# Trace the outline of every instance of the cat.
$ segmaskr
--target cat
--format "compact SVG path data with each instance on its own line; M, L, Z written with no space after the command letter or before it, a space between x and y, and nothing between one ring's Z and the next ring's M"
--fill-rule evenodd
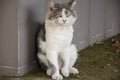
M75 22L77 18L77 15L75 9L76 0L71 0L70 2L62 4L63 3L56 3L52 1L54 0L50 0L48 1L49 5L49 8L47 14L46 13L45 27L40 30L37 41L38 41L38 46L39 50L37 54L37 56L40 62L45 63L43 64L47 66L46 74L52 77L52 79L58 80L62 80L64 75L64 77L68 77L70 73L73 74L77 74L80 72L72 65L74 65L78 57L77 54L77 49L75 45L73 44L72 43L74 29L73 31L73 25Z

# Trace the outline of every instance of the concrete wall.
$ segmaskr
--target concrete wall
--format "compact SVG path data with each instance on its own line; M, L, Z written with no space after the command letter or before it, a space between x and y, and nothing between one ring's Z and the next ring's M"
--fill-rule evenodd
M48 7L48 3L47 0L0 0L0 75L21 75L26 73L30 71L36 67L36 62L35 37L38 26L38 24L40 24L44 23L45 15ZM107 39L107 38L117 34L118 33L120 33L120 0L77 0L76 11L77 9L78 19L74 25L74 29L75 29L73 42L76 44L78 49L80 50L92 44L97 41L101 41ZM54 0L57 2L60 0Z
M20 0L19 3L19 36L18 34L19 38L19 55L18 53L19 57L19 75L23 74L31 70L35 67L36 63L36 54L35 45L36 47L35 42L36 32L38 28L38 24L42 24L44 22L45 10L46 10L45 7L48 8L45 6L46 2L45 1L47 0Z
M17 9L17 1L15 0L0 0L0 75L15 75L17 74L18 62L18 19L17 15L18 17L17 12L18 14Z
M74 41L77 45L78 49L82 49L86 47L91 44L92 44L97 41L105 40L105 39L114 35L118 33L120 33L120 22L119 24L120 20L120 0L77 0L77 4L78 3L76 6L78 15L78 19L75 25L75 34Z

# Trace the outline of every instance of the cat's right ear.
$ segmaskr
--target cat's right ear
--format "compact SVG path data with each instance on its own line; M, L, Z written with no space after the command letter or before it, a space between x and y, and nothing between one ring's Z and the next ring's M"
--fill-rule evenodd
M52 10L52 11L56 9L55 4L53 1L54 0L49 0L48 4L49 3L50 10Z
M76 4L76 0L71 0L69 3L70 9L74 9L74 8Z

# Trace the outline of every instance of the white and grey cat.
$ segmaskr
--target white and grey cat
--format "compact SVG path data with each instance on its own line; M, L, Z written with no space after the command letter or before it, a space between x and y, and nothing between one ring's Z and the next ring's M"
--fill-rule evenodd
M71 43L73 38L73 34L74 30L73 29L73 25L75 22L77 18L77 16L74 7L76 3L76 1L74 0L72 0L68 3L61 4L55 3L54 4L53 0L49 0L49 9L46 16L45 24L45 28L41 28L40 33L39 31L38 42L39 43L38 48L40 49L37 54L39 61L43 63L47 66L47 70L46 71L47 75L51 76L52 78L53 79L58 80L62 80L64 75L64 77L68 77L70 73L73 74L77 74L79 73L77 69L74 67L73 66L77 59L77 50L74 44Z

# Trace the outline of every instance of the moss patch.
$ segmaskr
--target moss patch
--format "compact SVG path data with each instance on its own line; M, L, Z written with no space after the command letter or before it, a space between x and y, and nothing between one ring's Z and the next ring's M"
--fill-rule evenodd
M120 49L120 48L117 48L113 46L114 42L113 43L113 39L117 41L118 40L120 39L120 35L118 35L114 37L107 40L103 42L97 43L79 52L80 56L80 63L78 67L78 68L80 72L80 74L79 75L81 80L120 80L120 52L118 52Z

